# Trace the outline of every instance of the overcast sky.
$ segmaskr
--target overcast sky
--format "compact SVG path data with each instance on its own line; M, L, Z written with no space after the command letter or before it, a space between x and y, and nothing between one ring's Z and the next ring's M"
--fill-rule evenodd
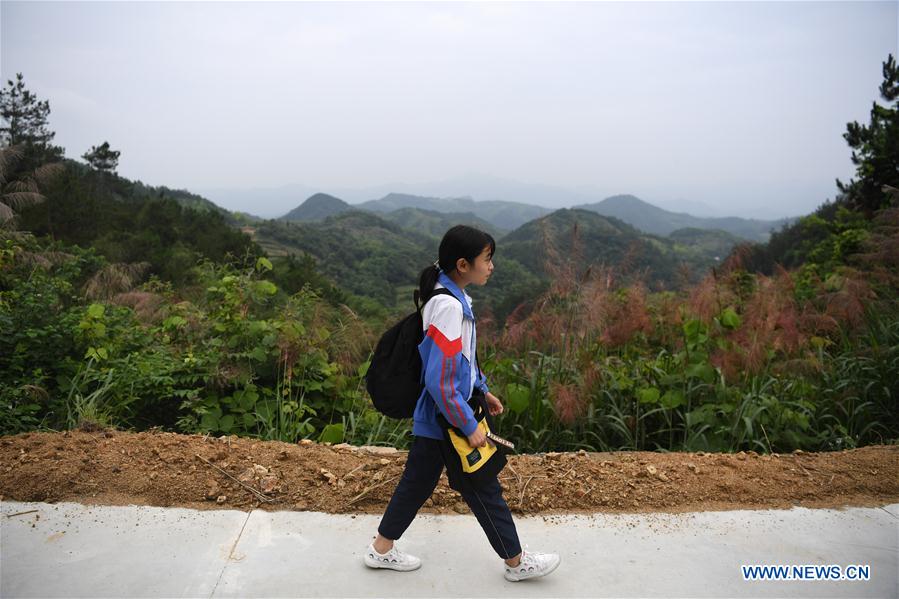
M723 212L746 213L751 205L767 208L772 217L807 213L835 194L834 178L850 179L854 171L843 135L847 121L867 122L888 53L897 54L897 2L596 3L28 3L0 2L0 69L4 81L22 71L28 87L49 102L56 140L73 159L107 139L121 154L119 174L151 184L190 189L267 188L299 184L323 190L373 187L400 182L417 184L424 194L430 182L477 174L593 192L601 196L627 192L659 204L678 199L706 203ZM251 205L227 207L254 212Z

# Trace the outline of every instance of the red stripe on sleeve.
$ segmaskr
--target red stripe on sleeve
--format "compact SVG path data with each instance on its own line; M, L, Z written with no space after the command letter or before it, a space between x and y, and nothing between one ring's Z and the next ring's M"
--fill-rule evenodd
M462 351L462 344L461 337L451 341L446 338L443 334L436 326L431 324L427 332L427 336L433 339L434 342L440 349L446 357L451 357Z
M460 426L453 421L452 413L449 408L446 396L445 377L445 370L446 360L441 360L441 382L440 387L445 411L449 417L451 425L457 427Z
M459 419L460 423L457 427L461 427L461 423L464 423L464 417L462 414L461 409L458 403L455 399L455 393L451 393L450 397L457 412ZM454 385L455 367L455 361L453 360L451 361L452 369L451 367L450 385Z

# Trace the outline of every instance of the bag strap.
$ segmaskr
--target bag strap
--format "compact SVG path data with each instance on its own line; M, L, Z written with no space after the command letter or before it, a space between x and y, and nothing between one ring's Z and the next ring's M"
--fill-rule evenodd
M420 312L423 310L425 304L433 297L437 295L450 295L455 297L452 292L445 288L438 289L434 289L427 297L428 298L420 302L421 298L420 289L415 289L413 293L413 300L417 311Z

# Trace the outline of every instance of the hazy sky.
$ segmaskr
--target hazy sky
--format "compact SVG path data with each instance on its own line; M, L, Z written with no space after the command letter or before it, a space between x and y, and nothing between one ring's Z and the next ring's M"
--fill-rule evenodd
M897 2L594 3L25 3L2 1L0 5L0 69L4 81L22 71L28 87L51 105L51 127L71 158L106 140L121 153L119 174L151 184L190 189L276 187L295 183L327 189L373 187L396 182L421 184L477 173L529 183L593 190L599 196L630 192L648 201L665 202L681 198L741 214L752 202L777 216L807 213L835 193L834 178L849 179L854 171L843 135L847 121L867 122L888 53L897 54Z

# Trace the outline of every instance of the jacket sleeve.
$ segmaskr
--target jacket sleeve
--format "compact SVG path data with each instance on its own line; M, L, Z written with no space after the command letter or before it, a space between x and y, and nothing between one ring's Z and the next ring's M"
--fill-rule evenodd
M477 364L477 377L475 385L478 388L485 394L489 392L489 389L487 385L487 381L486 376L481 370L479 364Z
M478 427L471 408L458 388L457 382L463 361L461 331L462 317L461 306L454 300L438 302L425 320L427 327L423 344L427 346L423 353L426 357L423 366L423 371L425 386L429 394L434 400L439 410L450 425L460 430L467 436L473 433Z

